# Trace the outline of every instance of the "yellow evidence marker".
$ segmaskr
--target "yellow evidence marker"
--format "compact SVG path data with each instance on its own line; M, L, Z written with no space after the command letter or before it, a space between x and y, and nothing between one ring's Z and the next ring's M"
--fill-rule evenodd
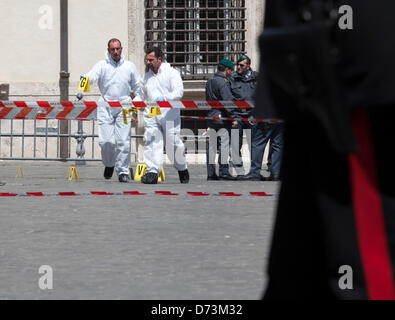
M136 169L135 174L134 180L137 181L141 181L141 177L145 174L146 174L147 165L145 164L138 164ZM162 167L161 171L158 177L158 182L164 182L165 180L165 173L163 167Z
M19 171L21 174L21 178L24 178L23 169L22 171L22 166L18 166L17 171L15 178L16 179L17 179L19 175Z
M147 165L145 164L138 164L136 169L135 174L134 180L137 181L141 181L141 178L146 172Z
M132 107L128 109L122 108L122 111L124 124L128 124L127 119L127 115L129 115L132 121L136 121L136 120L133 115L133 113L137 111L138 109L134 107Z
M81 91L86 92L90 92L90 82L89 77L83 77L83 75L80 79L78 90Z
M150 118L155 117L162 114L159 107L150 107L149 110L149 116Z
M70 167L69 173L69 177L68 179L70 182L73 178L73 174L75 176L75 180L78 181L79 179L77 172L76 167Z
M160 182L164 182L165 180L165 173L163 168L163 166L159 175L158 180Z

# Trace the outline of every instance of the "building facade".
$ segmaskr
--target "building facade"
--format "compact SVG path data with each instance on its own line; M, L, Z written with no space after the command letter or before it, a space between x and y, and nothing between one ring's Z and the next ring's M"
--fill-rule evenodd
M115 0L110 2L105 0L68 0L68 61L70 77L69 99L74 101L80 75L88 71L98 61L104 59L108 39L115 37L121 40L125 57L135 63L142 76L145 72L144 57L145 46L152 45L161 47L165 54L167 61L181 72L185 88L184 100L204 100L204 90L205 82L214 72L218 61L223 58L231 58L234 62L241 53L247 53L252 60L252 69L258 69L258 44L257 39L262 30L264 11L264 1L259 0ZM60 2L65 0L1 0L0 5L0 40L4 45L4 50L0 50L0 83L2 87L0 99L17 100L59 100L60 44ZM1 120L0 133L0 158L10 157L9 138L5 133L11 126L5 120ZM11 125L16 130L37 132L37 127L43 124L25 122L23 130L18 122ZM132 146L136 161L141 159L142 141L138 138ZM99 94L97 86L93 86L91 92L85 96L86 100L98 100ZM183 126L196 130L206 123L183 122ZM50 120L45 130L56 130L59 125L56 120ZM142 134L142 117L137 127L133 128L135 134ZM11 148L14 155L22 153L16 142ZM97 138L91 151L99 156ZM44 148L54 148L38 144L36 152L42 152ZM83 131L97 132L97 128L88 126ZM74 153L75 141L70 141L70 153ZM70 135L77 131L76 126L70 125ZM23 146L29 150L29 141ZM87 142L94 142L93 138Z

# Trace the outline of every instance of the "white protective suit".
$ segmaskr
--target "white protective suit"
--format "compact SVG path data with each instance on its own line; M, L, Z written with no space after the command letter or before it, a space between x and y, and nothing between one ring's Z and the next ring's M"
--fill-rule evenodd
M160 173L163 163L163 158L164 142L166 147L166 153L169 159L178 171L183 171L187 169L187 165L185 155L185 148L180 136L181 123L180 114L180 109L170 108L160 108L162 114L155 117L150 118L148 107L144 111L145 129L144 138L145 136L144 159L147 168L147 172ZM179 72L167 63L162 63L156 75L151 69L145 74L142 87L142 94L134 99L134 101L153 101L162 96L166 101L177 100L181 99L184 91L183 87L183 83Z
M123 116L121 108L99 106L97 113L99 136L99 145L101 149L102 162L107 167L116 167L116 175L125 174L129 175L130 157L130 143L131 121L130 117L127 117L128 125L124 124ZM124 56L122 54L120 61L116 64L107 50L106 55L106 60L99 61L85 76L88 76L90 80L90 85L97 81L101 94L99 102L107 101L119 101L122 103L127 103L131 102L130 92L132 88L136 96L140 94L141 86L141 78L136 67L132 62L124 60Z

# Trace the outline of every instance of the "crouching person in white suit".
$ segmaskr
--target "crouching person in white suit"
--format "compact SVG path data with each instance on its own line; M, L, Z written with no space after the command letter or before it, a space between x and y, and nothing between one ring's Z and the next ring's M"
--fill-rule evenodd
M100 105L97 111L99 138L99 145L101 148L102 161L105 167L104 174L104 179L111 179L115 168L120 182L129 182L129 174L133 175L130 168L130 142L131 120L127 116L127 123L125 125L121 108ZM99 102L119 101L123 104L127 104L131 102L130 92L132 88L136 96L140 94L141 86L141 78L135 65L131 62L124 60L121 43L118 39L113 38L108 43L108 49L106 53L106 59L98 62L85 76L88 76L91 84L98 82L101 95Z
M144 160L147 167L146 174L141 178L142 183L149 184L156 184L163 165L163 156L164 144L166 148L166 153L169 159L178 171L180 183L189 183L189 174L186 161L184 145L180 137L181 122L180 115L180 109L172 108L160 108L161 115L150 116L148 107L144 110L145 130ZM146 50L146 55L145 59L148 70L144 77L141 91L142 95L135 97L134 101L163 101L180 100L183 95L183 85L181 77L178 71L171 67L170 64L163 62L163 53L158 47L151 47Z

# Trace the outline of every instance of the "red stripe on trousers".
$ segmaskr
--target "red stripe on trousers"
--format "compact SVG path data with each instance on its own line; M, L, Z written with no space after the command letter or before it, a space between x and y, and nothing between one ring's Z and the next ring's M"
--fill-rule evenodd
M392 267L390 259L389 249L387 239L383 209L380 195L376 165L375 152L370 129L368 114L366 110L359 110L353 114L353 129L358 145L358 154L353 153L349 155L352 194L356 224L358 241L367 290L368 298L372 300L386 300L395 299L395 294Z

